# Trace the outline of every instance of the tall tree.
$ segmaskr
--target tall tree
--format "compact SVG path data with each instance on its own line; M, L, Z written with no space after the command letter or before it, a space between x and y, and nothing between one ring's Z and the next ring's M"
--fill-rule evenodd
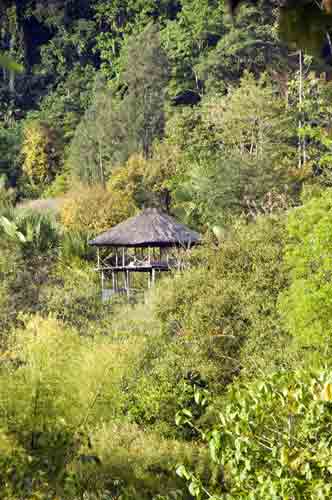
M34 120L26 123L23 132L23 142L21 152L23 159L23 163L22 167L23 171L28 177L32 185L41 186L50 182L54 177L59 167L59 147L57 143L57 136L55 131L46 123L41 122L37 120Z
M167 85L169 78L169 67L166 54L161 45L158 24L151 23L137 36L132 36L129 41L127 49L127 55L123 79L127 89L122 105L122 111L118 119L126 124L128 155L135 152L142 152L146 158L149 154L153 140L162 138L164 132L165 116L164 111Z
M105 180L107 173L108 166L113 157L118 128L116 111L115 109L116 103L103 78L97 77L94 91L94 95L92 103L86 111L81 121L76 130L70 149L68 164L71 173L82 181L89 184L99 183L105 186Z

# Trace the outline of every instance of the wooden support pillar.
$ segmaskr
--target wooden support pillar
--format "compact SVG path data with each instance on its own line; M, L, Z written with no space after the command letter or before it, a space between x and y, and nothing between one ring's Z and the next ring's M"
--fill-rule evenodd
M112 284L113 292L117 291L116 290L116 286L115 275L114 271L112 271Z
M118 267L118 250L116 247L116 251L115 249L116 253L115 261L116 267Z
M102 294L104 290L104 284L105 280L104 271L102 271L101 274L101 284Z
M124 268L126 263L125 260L125 248L123 248L122 251L122 265Z
M99 271L100 267L100 251L98 247L97 249L97 268Z
M155 284L156 278L156 270L154 269L152 269L152 286L156 285Z
M127 275L127 295L129 299L130 296L130 273L127 269L126 273Z

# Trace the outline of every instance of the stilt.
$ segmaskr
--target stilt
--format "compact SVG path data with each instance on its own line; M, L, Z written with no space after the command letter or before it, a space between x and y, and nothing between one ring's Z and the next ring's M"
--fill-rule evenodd
M100 267L100 251L98 247L97 249L97 268L99 271Z
M102 271L101 276L101 284L102 296L102 300L104 297L104 284L105 280L104 271Z
M128 270L126 271L127 277L127 295L129 299L130 296L130 274Z
M156 270L154 269L152 269L152 286L156 285L155 284L156 276Z
M113 294L116 290L115 275L114 271L112 271L112 282Z

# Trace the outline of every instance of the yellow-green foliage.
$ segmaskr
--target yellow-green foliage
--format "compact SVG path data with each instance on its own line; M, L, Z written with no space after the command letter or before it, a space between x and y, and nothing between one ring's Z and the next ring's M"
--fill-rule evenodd
M119 192L124 194L134 201L138 207L148 204L152 206L160 206L163 208L170 208L165 206L166 198L172 187L172 183L177 171L179 156L179 149L176 145L165 143L158 143L153 147L151 157L147 159L139 154L132 155L126 163L114 169L111 177L108 183L108 189L113 193Z
M1 374L0 383L1 426L9 431L13 431L29 438L29 433L56 430L65 427L75 432L92 422L110 419L119 409L122 403L119 388L123 375L129 373L130 359L135 350L133 345L128 351L126 343L112 343L109 338L92 339L80 336L75 330L69 328L52 318L45 319L35 316L27 321L26 327L16 332L15 341L9 357L13 360L13 368Z
M61 220L66 230L74 230L92 234L96 234L110 228L134 214L135 210L135 206L129 196L125 193L115 191L111 192L98 185L92 187L83 185L67 194L61 210Z
M181 483L174 473L177 463L183 463L190 464L197 471L205 476L205 471L207 454L206 450L202 447L169 439L163 439L157 433L145 431L135 424L113 422L109 424L102 424L90 435L94 451L100 459L102 464L99 470L73 462L72 466L82 483L98 485L104 477L117 478L120 485L124 485L128 498L138 500L150 498L157 498L153 495L174 492L180 489Z
M285 288L286 280L282 265L284 232L283 222L274 217L258 219L255 223L247 224L240 222L233 227L233 232L220 242L219 246L198 249L192 257L199 265L184 273L167 280L160 289L155 301L155 313L168 333L184 338L189 342L197 343L201 354L205 353L206 360L218 362L220 367L219 377L227 377L241 367L239 352L245 347L249 351L243 361L248 368L251 361L250 356L259 357L257 361L264 369L267 360L262 361L262 347L266 344L265 354L274 342L278 341L281 329L277 311L277 301L279 292Z
M287 227L289 239L285 254L285 259L290 269L290 283L288 288L280 297L280 310L287 326L296 343L306 348L307 353L317 351L319 361L323 353L328 354L330 346L330 335L332 324L332 287L331 283L332 263L331 253L332 247L332 189L327 189L318 195L309 200L301 207L295 209L289 213Z
M135 201L138 205L143 201L145 196L144 179L147 161L141 154L135 154L137 155L132 155L125 165L116 167L112 173L112 175L108 183L108 190L112 193L120 193L124 196L126 196L130 199Z
M41 184L50 181L53 177L57 166L56 163L56 142L54 132L45 124L38 120L33 120L26 124L23 131L23 143L21 152L23 159L23 163L22 168L24 172L30 179L32 183Z

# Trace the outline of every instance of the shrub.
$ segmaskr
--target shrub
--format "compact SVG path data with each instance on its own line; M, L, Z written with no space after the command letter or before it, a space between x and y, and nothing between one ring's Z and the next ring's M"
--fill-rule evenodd
M113 192L112 193L99 186L80 186L74 191L68 193L61 209L61 218L63 225L66 230L84 232L90 234L95 234L104 231L108 229L134 214L135 208L130 198L123 193Z
M152 498L157 500L158 495L169 495L169 497L184 500L190 497L185 493L180 491L181 482L174 473L177 464L182 461L191 466L205 477L206 453L202 448L173 440L160 438L157 433L145 431L136 425L132 424L115 422L110 424L98 426L91 436L94 451L100 457L102 465L100 468L102 472L99 477L113 478L112 492L115 497L121 494L121 498L143 500ZM83 467L80 474L81 480L87 480L87 470ZM98 481L96 474L93 481ZM89 482L92 482L90 474Z
M331 253L332 245L332 189L327 189L326 191L306 202L302 207L292 210L289 214L287 226L289 239L285 254L285 259L290 271L290 287L280 296L280 308L288 328L295 340L300 346L327 353L330 345L330 334L332 326L332 307L331 303L332 289L331 281L332 263Z
M76 328L81 335L93 335L100 322L107 319L110 315L110 309L109 304L104 304L101 299L101 293L97 275L89 263L76 259L69 262L64 261L55 267L47 283L41 288L39 298L39 307L41 312L45 315L50 314L67 325Z
M210 468L215 474L219 472L220 480L212 489L194 473L184 467L178 468L178 474L186 479L194 498L201 499L226 497L232 499L298 498L311 500L331 498L331 445L330 430L332 419L331 405L332 397L331 374L330 367L311 372L307 370L294 373L280 371L249 384L237 384L232 386L216 407L218 416L214 424L202 428L202 435L210 451Z
M218 246L199 249L192 255L198 266L177 275L162 284L155 302L155 312L169 334L186 338L188 342L197 343L207 359L215 362L222 368L219 372L220 380L226 381L245 366L249 371L257 369L257 362L261 368L265 368L268 356L268 345L280 342L283 336L277 309L278 294L285 286L287 277L282 265L283 255L284 225L282 220L275 217L262 217L249 224L241 222L235 225L232 232ZM262 358L262 353L266 354L266 359ZM278 361L270 359L268 363Z
M113 342L105 336L92 340L78 335L76 331L51 318L45 319L36 316L26 319L25 327L16 331L12 346L1 358L0 381L0 426L4 433L12 436L28 455L24 466L30 470L29 461L42 471L51 489L64 492L68 485L68 465L78 457L79 451L88 440L89 433L92 429L121 415L124 395L121 390L123 377L130 374L131 357L136 355L138 345L130 345L125 342Z

